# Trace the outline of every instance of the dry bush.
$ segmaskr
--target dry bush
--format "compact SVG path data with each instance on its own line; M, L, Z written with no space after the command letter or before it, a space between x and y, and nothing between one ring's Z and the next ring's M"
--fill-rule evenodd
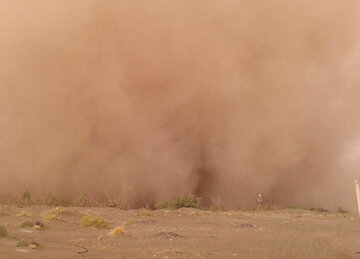
M9 216L9 214L5 212L1 211L0 212L0 217L3 216Z
M8 233L6 229L6 228L1 225L0 226L0 238L3 238L8 237Z
M24 211L22 211L17 214L16 215L16 216L21 217L32 217L33 215L34 214Z
M82 194L76 197L75 198L73 202L73 206L80 207L91 207L92 205L92 203L89 197L85 192L84 194Z
M267 201L269 202L264 202L261 207L261 209L266 210L277 210L282 208L279 204L273 201Z
M35 201L34 201L30 192L29 191L25 191L22 195L20 199L15 202L15 204L19 206L20 207L27 206L31 206L35 205Z
M212 204L209 208L210 211L218 212L221 211L226 211L225 205L224 204L221 198L222 197L211 196L211 200Z
M151 211L146 209L147 210L143 210L137 213L137 216L152 216L152 212Z
M38 199L37 204L38 205L57 206L64 206L65 204L65 203L61 198L54 195L50 193L49 194L48 193L44 199Z
M166 217L170 215L172 212L171 210L165 210L164 213L165 218Z
M45 196L45 198L33 198L31 193L29 191L25 191L20 199L19 199L14 203L20 207L29 206L45 205L50 206L62 206L65 204L63 200L60 198L50 193Z
M16 247L27 247L31 244L25 241L22 240L20 241L16 244Z
M168 200L156 203L155 206L156 209L170 209L189 208L201 208L202 200L200 197L197 197L193 195L189 195L185 196L180 196L173 199Z
M310 208L311 211L320 212L330 212L326 209L321 207L316 207L318 208Z
M130 218L126 223L125 221L125 225L131 225L135 223L136 222L135 218Z
M350 212L340 207L338 207L337 212L344 214L345 214Z
M111 230L109 234L110 236L114 237L120 235L125 236L127 235L123 225L119 226L118 226Z
M226 208L222 205L211 205L209 209L211 211L217 212L221 212L226 211Z
M22 228L31 227L35 226L33 225L35 224L29 221L27 221L23 222L20 226Z
M36 223L32 228L35 230L40 230L42 227L40 225L36 225Z
M52 221L61 219L59 217L64 215L70 212L61 207L56 207L56 208L44 211L45 212L42 212L41 216L44 221Z
M106 204L104 204L108 207L116 207L122 209L128 209L131 207L129 201L130 186L126 183L123 183L118 193L115 197L111 197L107 192L105 189L104 192L107 198L108 199Z
M83 228L92 227L101 229L109 227L107 221L99 217L96 217L89 214L85 214L80 220L80 226Z
M205 211L193 211L188 215L192 215L193 217L193 215L198 216L204 216L209 215L209 212Z

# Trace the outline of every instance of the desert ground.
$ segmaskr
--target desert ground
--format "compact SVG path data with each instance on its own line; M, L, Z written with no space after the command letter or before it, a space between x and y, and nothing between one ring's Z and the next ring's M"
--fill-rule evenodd
M20 208L12 205L3 205L1 210L0 223L7 231L7 235L0 239L0 258L360 258L360 221L355 215L333 212L318 212L300 209L291 209L217 212L186 208L175 210L122 210L115 208L93 208L71 207L59 208L40 206ZM108 225L91 225L84 227L81 221L85 214L97 219L106 221ZM39 227L21 225L25 222L37 223ZM119 225L118 232L111 231Z

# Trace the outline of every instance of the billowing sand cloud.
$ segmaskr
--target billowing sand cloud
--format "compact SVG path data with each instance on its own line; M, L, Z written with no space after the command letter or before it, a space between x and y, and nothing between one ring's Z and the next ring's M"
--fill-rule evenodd
M0 5L0 94L0 162L0 198L5 199L14 198L26 189L39 194L44 188L69 198L84 191L101 200L105 190L115 197L125 183L130 189L129 194L135 206L181 194L194 193L203 197L208 203L213 199L221 199L229 206L236 207L252 204L257 192L262 192L265 198L287 203L321 204L325 206L349 205L353 203L352 179L357 172L360 156L348 155L359 151L352 144L360 138L359 105L360 5L357 1L118 1L3 1Z

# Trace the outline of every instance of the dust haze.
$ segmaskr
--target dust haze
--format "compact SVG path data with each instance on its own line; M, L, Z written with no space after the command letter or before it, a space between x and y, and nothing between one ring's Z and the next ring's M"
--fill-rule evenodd
M43 189L70 199L83 192L102 200L105 191L115 197L126 185L133 207L179 195L193 193L203 197L207 203L219 200L233 208L252 205L259 191L266 199L282 203L355 208L353 178L360 175L360 5L358 1L281 1L192 1L188 0L166 1L40 1L1 0L0 5L0 128L0 200L15 199L26 189L40 195Z

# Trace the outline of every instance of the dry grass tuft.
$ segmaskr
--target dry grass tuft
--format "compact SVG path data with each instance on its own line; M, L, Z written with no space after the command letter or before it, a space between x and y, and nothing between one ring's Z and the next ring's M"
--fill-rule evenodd
M177 257L184 258L196 258L191 253L183 249L177 249L179 250L173 249L169 250L163 250L156 252L157 255L164 256L163 258L169 258L169 256L179 258Z
M34 214L24 211L19 212L16 216L21 217L32 217L33 215Z
M170 209L189 208L201 208L202 200L200 197L197 197L193 195L189 195L185 196L180 196L173 199L168 200L156 203L155 206L156 209Z
M80 225L82 228L91 227L97 228L101 229L108 228L108 224L107 221L101 218L89 215L89 214L85 215L80 219Z
M4 238L8 236L8 232L7 232L6 228L1 225L0 226L0 238Z
M39 225L34 225L32 228L35 230L40 230L42 227Z
M29 206L43 205L52 206L59 206L64 205L64 201L60 198L50 193L45 196L46 197L41 197L33 198L31 193L29 191L25 191L22 195L21 198L14 203L20 207Z
M50 193L44 198L46 199L39 199L37 202L38 205L57 206L63 206L65 203L61 198L54 195Z
M76 197L75 198L73 202L73 206L78 207L91 207L92 205L92 203L89 197L85 192L84 194L82 194Z
M338 207L337 212L344 214L349 213L349 211L346 211L348 210L341 208L343 207Z
M120 235L125 236L127 235L123 225L119 226L118 226L111 230L109 234L112 237L118 236Z
M125 221L125 225L131 225L135 223L135 218L133 218L129 219L126 223Z
M152 216L152 214L150 210L144 210L139 212L138 211L137 216Z
M325 212L329 212L327 209L320 207L316 208L310 208L311 211L319 212L323 212L321 213Z
M210 215L209 214L209 212L205 211L193 211L192 213L191 211L189 215L202 216Z
M59 220L59 217L64 215L68 213L68 211L61 207L56 207L56 208L44 211L41 215L41 216L43 220L48 222L51 221Z
M165 210L164 213L165 218L166 217L170 215L172 212L171 210Z
M0 211L0 217L3 216L9 216L9 214L3 211Z
M211 205L209 209L211 211L218 212L222 211L220 212L226 211L226 207L225 209L224 205Z
M219 213L224 216L232 216L236 215L236 212L234 211L220 211Z
M27 247L31 244L25 241L19 241L16 245L16 247Z
M29 191L25 191L22 195L20 199L15 202L15 204L19 206L20 207L27 206L31 206L35 205L35 203L30 192Z
M29 221L26 221L24 222L19 226L22 228L33 227L34 225L35 224Z
M126 182L122 184L123 185L119 188L119 192L115 195L115 197L110 196L106 190L104 188L104 192L107 197L108 201L105 204L105 206L110 207L116 207L122 209L128 209L131 207L129 202L129 198L128 196L130 192L131 188Z

